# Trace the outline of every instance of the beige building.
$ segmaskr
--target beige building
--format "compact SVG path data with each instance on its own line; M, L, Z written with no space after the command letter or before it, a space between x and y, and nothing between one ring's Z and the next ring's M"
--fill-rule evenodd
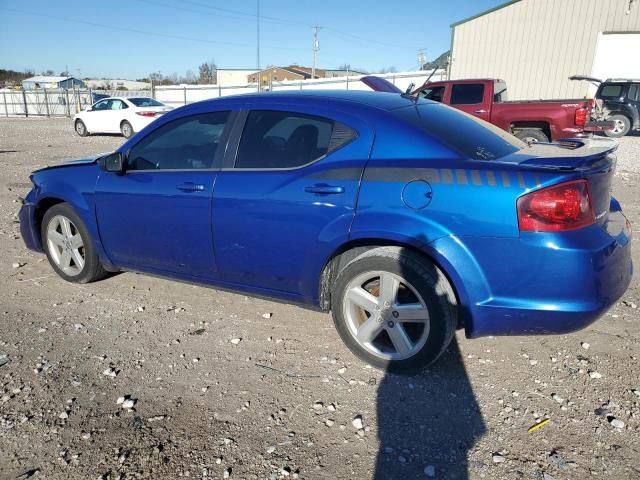
M241 86L247 84L247 76L256 72L256 69L226 68L218 68L216 72L217 72L217 84L221 86Z
M577 74L606 78L640 78L640 0L513 0L488 11L453 24L449 73L451 79L480 78L501 78L507 82L509 99L551 99L592 97L596 90L586 82L570 81L567 77Z

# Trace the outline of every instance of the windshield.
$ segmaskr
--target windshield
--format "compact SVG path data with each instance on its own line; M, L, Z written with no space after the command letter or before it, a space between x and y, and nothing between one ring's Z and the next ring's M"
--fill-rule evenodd
M514 136L497 127L458 110L440 104L428 103L395 110L394 113L413 125L420 127L433 137L467 158L475 160L491 160L498 159L528 147L525 143Z
M152 98L146 97L135 97L127 99L137 107L148 107L163 106L165 105Z

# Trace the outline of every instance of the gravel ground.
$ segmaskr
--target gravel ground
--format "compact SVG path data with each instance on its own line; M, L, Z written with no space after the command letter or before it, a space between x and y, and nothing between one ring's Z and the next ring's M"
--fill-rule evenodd
M44 256L26 250L19 236L17 196L27 193L29 171L69 158L111 150L122 142L121 137L76 137L67 119L0 119L0 478L93 479L235 478L380 479L450 478L455 479L640 479L640 327L638 323L639 287L636 279L623 299L597 323L580 332L566 336L465 339L461 332L441 361L430 370L414 377L398 377L374 370L357 361L341 343L328 316L294 307L132 273L123 273L90 285L71 285L54 275ZM621 140L614 190L637 231L640 223L640 136ZM546 417L551 421L528 433L528 428ZM636 238L632 253L638 265L640 247Z

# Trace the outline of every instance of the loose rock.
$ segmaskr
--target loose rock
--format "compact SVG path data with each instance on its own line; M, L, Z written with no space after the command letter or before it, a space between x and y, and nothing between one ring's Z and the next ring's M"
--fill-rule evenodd
M617 429L621 429L624 428L625 424L622 420L618 419L619 418L612 417L609 421L610 425Z
M356 415L352 421L352 425L358 430L363 429L364 426L363 419L362 415Z

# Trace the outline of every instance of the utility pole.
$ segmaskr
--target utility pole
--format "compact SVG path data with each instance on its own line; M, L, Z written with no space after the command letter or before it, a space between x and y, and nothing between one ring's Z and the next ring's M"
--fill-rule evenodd
M418 50L418 60L419 66L418 70L423 70L426 62L426 55L427 49L423 48Z
M259 72L260 70L260 0L257 0L257 48L256 67Z
M312 81L316 77L315 73L316 67L317 52L319 49L318 31L323 27L317 26L313 26L315 27L312 27L314 31L313 38L313 44L312 49L313 53L312 74L311 72Z

